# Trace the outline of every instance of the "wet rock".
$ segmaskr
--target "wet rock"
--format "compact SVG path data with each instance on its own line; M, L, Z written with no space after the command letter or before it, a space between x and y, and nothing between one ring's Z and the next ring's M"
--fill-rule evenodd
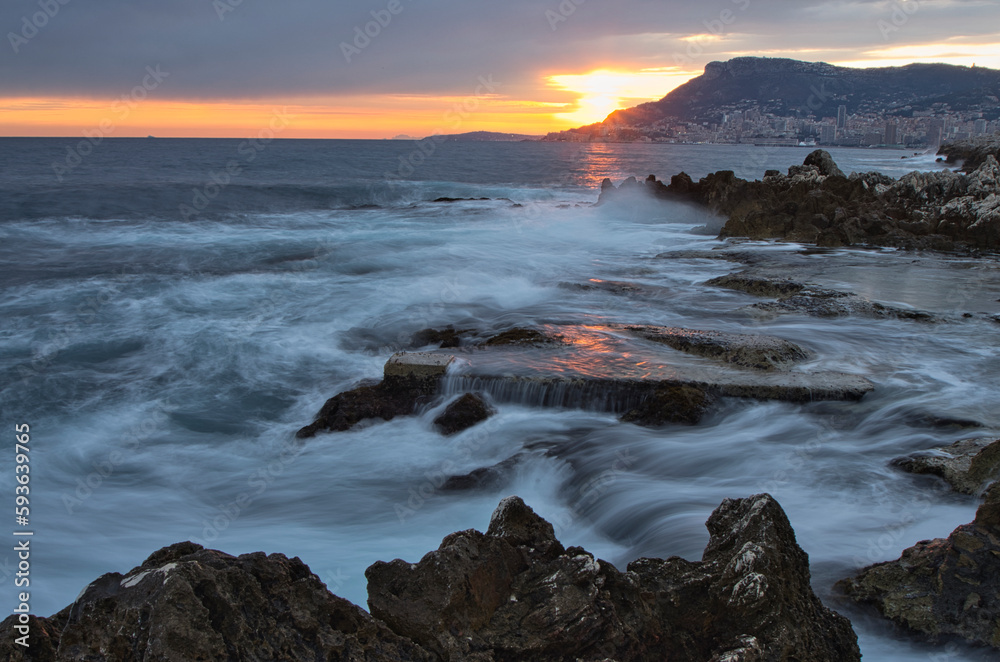
M715 399L705 390L693 386L683 385L666 385L655 390L636 407L622 415L621 421L651 427L674 423L693 425L697 424L710 409Z
M779 369L809 358L808 353L793 343L783 339L771 336L728 333L716 331L705 331L672 327L642 326L624 326L626 330L652 341L663 343L677 350L689 353L713 358L742 367L761 370Z
M430 345L436 345L441 348L454 348L460 346L462 337L469 334L474 330L468 329L457 330L453 327L449 326L444 329L434 329L430 328L421 330L414 334L411 340L411 344L415 347L422 347Z
M741 272L713 278L705 282L706 285L741 291L757 296L763 297L778 298L797 294L807 287L804 283L784 278L774 278L745 272Z
M443 435L449 436L467 429L487 419L496 412L479 394L467 393L448 405L444 412L434 419L434 424Z
M956 528L948 538L923 541L904 551L900 559L867 567L854 577L837 584L852 600L872 606L884 616L910 629L937 639L948 636L958 636L970 642L1000 649L1000 483L995 483L987 492L973 522Z
M552 344L561 342L561 337L552 337L534 329L515 327L493 336L481 343L482 346L490 347L518 345L535 345Z
M1000 138L993 136L969 140L950 142L941 146L937 153L946 156L945 161L950 164L961 162L963 171L972 172L979 168L989 155L1000 161Z
M399 353L392 356L385 365L383 382L375 384L363 384L349 391L336 395L325 403L313 423L298 430L296 434L297 439L310 438L320 431L346 431L365 420L372 419L391 420L396 417L413 414L417 405L428 401L436 392L440 381L455 357L442 354L418 353Z
M676 662L747 659L845 662L861 658L849 621L824 607L810 589L807 555L799 548L783 511L768 494L745 499L727 500L712 514L707 525L712 536L702 561L639 559L622 572L578 547L564 548L555 537L552 526L514 496L501 502L485 534L471 530L448 535L439 548L413 564L400 560L373 564L367 571L370 612L394 631L448 660L671 660Z
M905 309L870 301L853 293L810 287L797 294L781 298L776 301L756 303L748 307L751 312L771 314L786 314L793 313L828 318L858 316L879 319L900 319L925 322L933 322L938 321L934 315L926 311Z
M831 247L858 245L893 246L907 249L954 250L995 250L1000 247L1000 171L995 154L985 154L981 162L966 175L949 171L910 173L896 180L877 173L853 174L846 178L826 152L820 150L809 155L803 165L790 167L788 176L769 174L759 181L738 179L731 170L711 173L697 182L681 177L669 186L648 186L634 182L603 189L599 200L625 199L625 194L637 189L650 194L644 197L695 202L727 219L719 237L779 238Z
M967 494L978 495L987 484L1000 479L1000 439L980 439L962 440L931 453L922 453L896 459L892 461L892 465L910 473L939 476L951 485L956 491Z
M12 616L1 625L0 655L5 659L51 660L55 662L89 660L162 660L167 661L230 660L269 662L276 660L434 660L431 655L394 633L358 607L330 593L317 576L297 558L256 553L235 557L187 542L162 549L124 576L118 573L106 574L88 586L74 603L51 619L37 619L29 655L20 658L10 632Z
M447 478L441 486L441 491L458 491L482 489L496 489L507 483L510 477L527 454L519 453L490 467L482 467L463 475L454 475Z

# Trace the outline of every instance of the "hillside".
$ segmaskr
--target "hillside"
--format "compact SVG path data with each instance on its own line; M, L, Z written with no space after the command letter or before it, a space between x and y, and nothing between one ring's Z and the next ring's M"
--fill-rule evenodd
M562 134L578 133L593 135L627 127L642 133L668 121L713 124L721 124L737 111L793 120L837 118L839 106L846 106L846 114L877 118L881 121L940 115L944 113L972 113L975 119L996 120L1000 114L1000 71L978 67L966 67L941 64L913 64L902 67L850 68L785 59L742 57L723 62L710 62L702 75L687 82L659 100L612 113L601 123L547 136L548 140L573 138Z

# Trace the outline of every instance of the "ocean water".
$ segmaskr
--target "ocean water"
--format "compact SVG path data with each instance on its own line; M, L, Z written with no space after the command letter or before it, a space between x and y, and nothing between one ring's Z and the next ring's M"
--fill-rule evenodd
M701 285L739 265L700 258L657 259L659 253L717 248L722 242L693 230L711 220L703 211L679 204L639 209L594 208L601 179L734 169L743 178L802 162L808 149L737 146L611 145L365 141L106 140L80 158L75 139L5 139L0 141L0 406L4 426L31 425L32 611L46 616L69 604L86 584L107 571L125 572L161 546L188 539L235 554L261 550L299 556L339 595L366 606L365 568L376 560L417 560L451 531L485 527L500 498L516 493L554 524L563 544L582 546L621 567L640 556L699 558L709 537L703 523L723 499L768 491L782 503L810 560L815 588L827 604L852 617L866 660L985 660L987 654L958 644L926 645L839 600L831 586L863 565L893 558L919 540L943 536L974 516L976 502L889 468L892 457L973 436L997 435L1000 325L962 313L1000 312L1000 268L995 260L864 250L803 252L800 245L756 242L750 248L811 266L816 281L899 306L930 310L950 319L939 325L862 318L754 317L739 310L755 298ZM866 375L877 388L860 403L727 403L697 427L636 428L602 412L500 404L498 415L481 426L445 439L430 424L445 403L434 403L417 415L297 443L292 436L333 395L381 374L382 364L420 329L450 325L487 332L519 325L597 324L631 322L778 335L798 343L816 355L804 368ZM841 169L899 173L940 167L932 155L880 150L832 150ZM495 464L525 452L509 481L493 489L450 493L436 489L444 477ZM0 551L3 604L14 607L14 554ZM642 288L629 294L564 286L594 279L632 282ZM0 488L13 499L13 452L0 459ZM928 417L977 420L981 429L931 424ZM490 199L435 203L438 197Z

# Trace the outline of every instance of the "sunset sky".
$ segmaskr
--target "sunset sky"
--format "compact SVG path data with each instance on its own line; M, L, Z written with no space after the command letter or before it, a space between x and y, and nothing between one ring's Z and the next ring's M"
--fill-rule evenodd
M6 0L0 8L0 21L5 37L0 52L0 136L251 136L270 127L286 138L381 138L483 130L539 134L601 120L614 109L658 98L703 70L705 63L743 55L786 57L854 66L939 62L1000 68L1000 0L705 0L680 2L669 0L281 0Z

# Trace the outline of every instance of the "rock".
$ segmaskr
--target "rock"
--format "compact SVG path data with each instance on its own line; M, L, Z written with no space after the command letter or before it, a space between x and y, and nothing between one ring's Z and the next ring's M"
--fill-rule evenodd
M622 572L578 547L564 548L555 537L552 526L515 496L502 500L485 534L472 530L447 535L440 547L413 564L400 560L372 565L367 571L370 613L399 635L411 639L446 660L670 660L676 662L749 659L847 662L860 659L856 637L847 620L824 607L810 588L808 558L795 542L794 534L780 506L768 494L726 501L709 518L710 541L702 561L639 559Z
M892 460L892 465L910 473L940 476L958 492L974 495L979 494L987 484L1000 479L1000 439L980 439L961 440L949 446L939 449L933 454L916 454Z
M631 192L640 191L650 199L679 200L697 203L727 219L719 237L778 238L832 247L864 244L928 250L995 250L1000 248L1000 168L997 164L998 154L986 153L964 174L947 171L910 173L896 180L878 173L861 173L845 177L826 151L816 149L801 166L791 166L787 177L769 171L762 180L748 181L736 177L732 171L711 172L696 183L686 176L673 178L671 184L627 182L618 188L603 187L599 201L635 199Z
M749 272L740 272L710 279L704 283L706 285L741 291L757 296L778 298L796 294L806 288L806 284L783 278L774 278L753 274Z
M704 390L693 386L681 385L666 385L656 389L636 407L622 415L621 421L649 427L664 425L670 423L678 423L692 425L697 424L709 410L714 402L714 398Z
M809 354L801 348L787 340L771 336L729 333L717 331L705 331L673 327L641 326L624 326L623 328L646 339L662 343L680 351L713 358L745 368L764 370L771 370L785 367L808 358Z
M384 367L384 376L386 380L425 381L434 381L444 376L448 368L454 361L455 356L422 352L402 352L392 355Z
M73 604L50 619L36 619L28 655L12 642L13 616L1 623L0 655L5 659L51 660L55 662L87 660L155 660L185 662L199 660L231 660L269 662L276 660L435 660L428 652L393 632L356 606L330 593L321 581L298 559L276 554L253 553L235 557L188 542L176 544L154 553L140 566L123 575L116 573L104 575L88 586Z
M837 165L830 154L826 150L818 149L808 155L804 161L803 166L814 166L818 168L820 174L824 176L830 176L845 177L845 175Z
M434 420L434 424L446 437L467 429L485 420L494 414L495 410L479 395L472 393L467 393L448 405L445 411Z
M946 539L925 540L906 550L898 560L872 565L862 570L856 577L837 584L852 600L872 606L884 616L903 626L937 640L949 636L958 636L972 643L1000 649L1000 483L995 483L986 493L984 503L980 506L972 523L960 526Z
M993 136L988 136L970 140L958 141L947 143L940 147L938 154L945 155L945 161L950 164L962 162L962 170L966 172L972 172L981 166L988 156L992 156L1000 161L1000 138Z
M939 321L934 315L925 311L900 308L870 301L853 293L811 287L797 294L780 298L776 301L753 304L747 308L753 313L780 314L793 313L830 318L852 316L868 317L878 319L901 319L926 322L934 322Z
M518 345L536 345L557 343L561 342L561 338L547 336L538 330L516 327L500 333L482 342L481 345L487 347Z
M311 438L319 431L346 431L363 421L369 419L391 420L397 416L411 415L419 404L428 401L437 392L440 381L454 361L454 356L419 352L402 352L393 355L384 365L384 381L374 384L363 384L349 391L336 395L325 403L313 423L296 431L296 438Z
M430 345L436 345L441 348L454 348L460 346L462 336L471 333L472 329L466 329L458 330L450 326L444 329L434 329L430 328L421 330L414 334L411 340L411 344L415 347L422 347Z
M454 491L484 489L497 489L504 485L508 480L510 476L525 457L526 453L520 453L489 467L482 467L463 475L453 475L448 477L440 487L441 491Z

